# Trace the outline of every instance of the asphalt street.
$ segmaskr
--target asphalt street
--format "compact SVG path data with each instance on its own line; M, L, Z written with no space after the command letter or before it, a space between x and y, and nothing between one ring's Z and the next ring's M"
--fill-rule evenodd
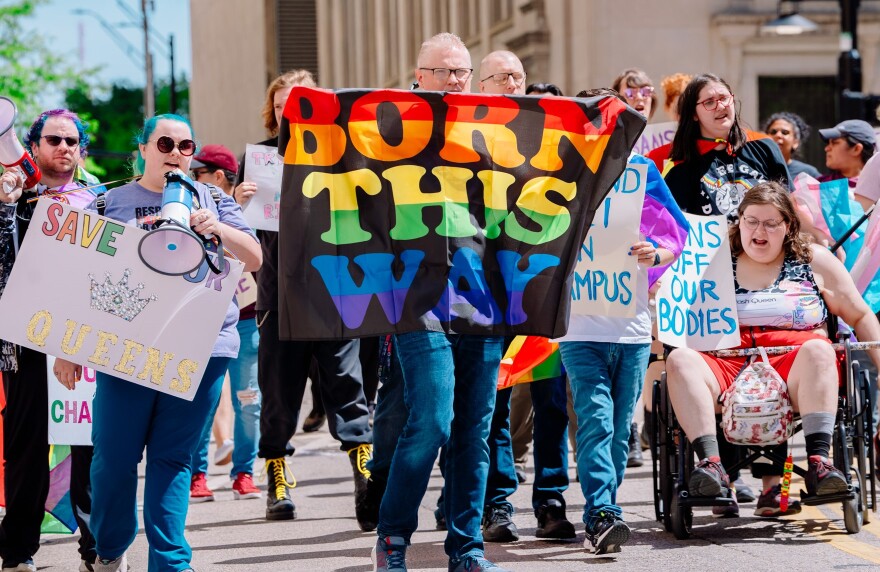
M576 542L549 542L535 539L536 521L531 510L532 463L527 468L529 479L511 499L517 511L515 518L522 539L512 544L487 544L487 557L513 571L569 571L597 569L637 571L680 570L722 571L727 570L880 570L880 514L856 536L844 532L841 506L805 507L801 514L779 519L762 519L752 516L755 504L741 506L741 518L723 519L711 515L707 508L695 513L693 539L678 542L654 520L651 465L629 470L618 499L634 535L619 555L595 557L583 549L583 497L578 483L573 480L566 494L568 516L579 532ZM298 482L293 494L299 516L295 521L265 521L263 500L233 500L230 481L223 467L211 466L209 480L217 501L191 505L187 521L187 537L194 551L193 564L197 571L323 571L366 572L372 569L369 554L377 536L360 531L354 518L352 478L349 461L325 428L316 433L295 435L296 453L289 461ZM444 532L436 531L432 512L442 484L439 471L435 469L419 515L420 529L413 537L407 560L411 570L445 571L448 563L443 550ZM79 565L75 536L47 535L35 559L40 571L74 571ZM133 571L147 570L147 544L142 529L128 552ZM803 459L803 437L796 437L794 453ZM800 479L793 480L792 491L798 491L803 485Z

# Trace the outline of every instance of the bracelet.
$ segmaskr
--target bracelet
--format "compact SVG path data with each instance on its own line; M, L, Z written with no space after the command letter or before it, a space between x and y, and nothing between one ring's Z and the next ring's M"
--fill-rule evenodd
M655 255L654 260L652 266L656 267L657 266L661 263L661 259L660 255L658 251L655 251Z

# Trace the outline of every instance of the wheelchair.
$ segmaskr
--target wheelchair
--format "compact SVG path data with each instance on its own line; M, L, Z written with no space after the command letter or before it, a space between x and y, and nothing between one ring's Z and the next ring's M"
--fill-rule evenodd
M845 358L841 366L838 403L832 442L832 457L834 466L845 475L848 485L846 492L834 495L810 496L801 490L801 504L810 506L841 502L843 507L845 530L851 534L859 533L863 523L868 523L872 513L876 508L876 483L874 451L872 439L874 434L868 372L861 369L858 361L852 358L849 337L845 335L838 345ZM654 415L652 453L655 516L678 540L690 538L693 521L693 508L731 505L736 501L731 488L725 497L696 497L689 494L688 483L695 464L695 452L678 423L668 395L665 371L660 379L654 382L652 399ZM781 463L786 462L768 446L742 445L743 453L739 461L724 469L730 472L745 468L761 457ZM808 470L795 464L792 471L804 478ZM795 421L794 433L801 431L801 422L798 416Z

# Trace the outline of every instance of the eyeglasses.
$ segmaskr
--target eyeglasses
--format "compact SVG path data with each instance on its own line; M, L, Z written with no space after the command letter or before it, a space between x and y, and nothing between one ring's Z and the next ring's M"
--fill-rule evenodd
M480 80L481 82L488 81L490 78L497 86L507 85L509 78L513 78L515 86L521 86L524 82L526 77L526 73L514 72L508 72L506 73L496 73Z
M654 91L654 87L648 86L644 86L638 88L628 87L623 90L624 96L628 99L635 99L636 96L639 95L643 98L649 98L653 95Z
M191 156L195 152L196 146L195 142L190 139L185 139L177 143L170 137L166 136L161 136L156 141L156 145L159 151L163 153L170 153L176 147L183 156Z
M193 179L198 180L199 177L203 175L209 174L213 172L209 169L197 169L191 171L192 177Z
M793 133L789 130L781 128L776 128L768 130L768 134L771 135L782 134L783 136L787 136Z
M420 67L419 69L427 71L431 71L437 81L446 82L452 73L453 73L458 81L463 81L469 78L474 69L470 68L459 68L455 69L445 68L430 68Z
M763 226L764 230L768 233L774 233L780 230L785 223L785 220L771 220L761 221L753 217L742 217L740 220L740 224L752 231L756 230L759 226Z
M79 145L79 139L72 137L63 137L55 135L46 135L40 137L45 140L51 146L56 147L60 145L63 140L67 145L67 146L72 148Z
M709 99L703 101L697 102L700 104L708 111L713 111L717 109L719 105L726 107L730 105L733 99L733 94L727 94L717 98Z

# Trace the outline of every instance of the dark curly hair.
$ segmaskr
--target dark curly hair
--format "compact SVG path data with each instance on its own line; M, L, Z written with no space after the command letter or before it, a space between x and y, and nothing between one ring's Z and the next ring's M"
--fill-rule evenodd
M794 136L798 143L805 143L811 133L811 127L807 124L803 118L796 114L791 112L784 111L773 114L765 120L762 129L763 132L768 133L771 125L778 120L784 120L793 126L794 130ZM792 150L792 156L798 155L801 146L799 145Z
M779 212L787 226L786 234L783 244L783 250L786 256L793 255L800 262L809 263L812 259L812 252L810 246L812 239L809 235L801 232L799 220L788 189L775 181L766 181L758 184L746 192L738 208L739 221L742 221L743 214L747 207L754 205L769 205L775 207ZM736 257L743 253L743 245L738 224L730 226L729 234L732 257Z

